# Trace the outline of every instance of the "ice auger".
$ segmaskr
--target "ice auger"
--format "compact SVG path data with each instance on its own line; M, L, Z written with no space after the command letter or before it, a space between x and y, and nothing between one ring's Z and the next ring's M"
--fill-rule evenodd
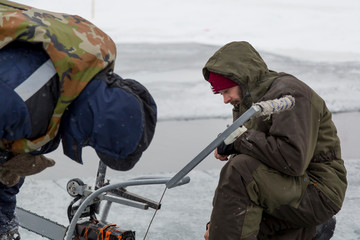
M135 231L125 229L108 221L107 218L112 204L115 203L146 210L150 208L157 210L161 208L160 202L157 202L128 191L126 187L145 185L166 184L170 178L155 177L149 178L137 178L124 182L112 184L105 182L106 169L106 165L100 162L98 168L95 186L91 187L78 178L70 179L66 186L67 191L73 199L68 206L67 213L69 221L69 226L67 227L41 216L24 209L17 207L16 211L21 227L47 238L57 240L110 240L114 239L131 240L135 240ZM176 185L179 186L188 183L191 178L185 177ZM103 207L99 207L101 202L104 202Z

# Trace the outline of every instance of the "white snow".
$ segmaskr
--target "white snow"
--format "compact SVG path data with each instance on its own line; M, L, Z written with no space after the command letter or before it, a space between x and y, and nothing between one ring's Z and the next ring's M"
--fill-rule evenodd
M140 0L125 1L115 0L71 0L56 1L34 0L20 0L19 2L54 11L75 14L79 15L93 22L111 36L116 43L131 42L152 42L156 43L181 42L197 42L220 45L236 40L246 40L253 44L255 48L308 60L360 60L359 35L359 30L356 26L360 19L359 13L360 7L358 0L345 0L341 1L329 0L296 0L292 1L282 0L254 0L250 1L240 0L174 0L170 2L166 0L154 0L150 1Z
M353 112L333 114L342 143L343 155L348 171L349 186L343 208L337 216L338 222L333 240L351 240L360 239L360 229L358 204L360 197L359 181L360 159L358 152L359 144L356 138L360 133L358 124L360 96L360 31L357 26L360 21L360 0L332 0L254 0L250 1L238 0L133 0L129 1L113 0L67 0L57 1L35 0L19 0L18 2L53 11L80 15L94 23L113 38L120 51L128 47L138 48L142 44L154 44L154 51L141 63L141 58L145 53L137 49L139 65L149 68L140 69L133 66L136 61L118 55L117 74L139 80L149 89L158 104L160 121L153 143L133 170L123 173L109 172L112 183L143 175L172 176L217 136L231 120L230 107L225 107L220 97L211 94L208 84L202 79L201 69L212 52L197 53L197 48L204 45L214 50L231 41L246 40L259 50L271 69L288 72L297 76L317 91L326 101L330 109L335 112ZM201 239L211 211L211 202L221 164L209 155L190 175L192 179L188 185L168 190L164 198L162 208L157 214L147 239ZM28 178L18 197L19 205L67 225L66 208L71 199L64 188L71 177L82 177L85 182L93 184L98 160L90 148L84 152L85 166L80 166L63 156L61 148L49 155L57 161L56 166L38 175ZM153 213L152 209L147 211L115 205L108 219L118 224L136 231L138 239L142 239ZM134 191L154 200L159 200L164 186L138 187ZM176 57L191 55L194 51L201 61L186 66L186 59ZM163 55L158 53L163 45L180 47ZM39 239L39 237L22 230L23 239ZM156 58L170 54L171 58ZM179 119L197 119L190 121L179 121Z

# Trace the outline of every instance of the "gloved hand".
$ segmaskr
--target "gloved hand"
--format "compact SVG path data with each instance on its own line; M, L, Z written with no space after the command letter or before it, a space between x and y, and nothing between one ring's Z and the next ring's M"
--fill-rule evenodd
M43 155L34 155L27 153L22 153L16 155L12 158L6 162L0 165L0 182L10 187L15 185L19 182L20 178L31 175L36 174L42 171L46 168L55 165L55 161L51 159L47 158Z
M234 146L234 141L245 132L247 131L247 128L245 126L241 126L228 136L217 148L217 153L221 155L230 155L236 153Z
M245 132L247 131L247 128L245 126L241 126L238 128L227 137L224 141L225 144L228 145L232 143Z
M225 144L225 142L222 142L217 148L217 153L220 155L227 156L235 153L234 144L232 143L228 145Z

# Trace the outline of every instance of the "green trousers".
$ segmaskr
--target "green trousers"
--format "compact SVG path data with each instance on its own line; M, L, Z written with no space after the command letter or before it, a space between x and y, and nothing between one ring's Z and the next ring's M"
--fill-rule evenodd
M316 226L328 220L340 210L321 192L313 185L310 182L307 175L299 177L288 176L268 167L257 160L247 155L241 154L232 158L226 163L221 172L219 182L213 201L213 209L210 222L210 231L209 236L210 240L237 240L241 239L246 240L265 239L288 240L311 240L315 234Z

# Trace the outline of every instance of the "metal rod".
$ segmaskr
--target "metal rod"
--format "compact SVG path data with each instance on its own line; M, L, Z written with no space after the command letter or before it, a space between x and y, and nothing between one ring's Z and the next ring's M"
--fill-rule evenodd
M231 125L220 135L214 140L204 149L192 160L183 168L172 178L166 183L166 187L168 188L172 188L187 174L194 168L204 159L218 146L233 132L239 127L249 120L254 114L260 111L259 107L253 106L250 108L243 114Z
M99 161L99 164L97 174L95 185L95 190L96 190L104 186L106 173L107 166L101 161Z
M108 200L105 204L102 211L102 215L100 220L103 222L106 222L106 220L108 216L108 214L110 210L112 203L112 202Z
M164 184L169 181L169 178L161 178L157 179L150 179L136 180L118 183L104 186L101 188L97 190L85 199L81 204L74 215L68 228L68 230L64 239L67 240L72 240L76 225L78 220L83 212L87 206L91 204L95 198L96 198L101 194L105 192L111 191L113 189L130 186L146 185L157 184ZM183 184L190 181L190 180L187 176L183 181L179 181Z

